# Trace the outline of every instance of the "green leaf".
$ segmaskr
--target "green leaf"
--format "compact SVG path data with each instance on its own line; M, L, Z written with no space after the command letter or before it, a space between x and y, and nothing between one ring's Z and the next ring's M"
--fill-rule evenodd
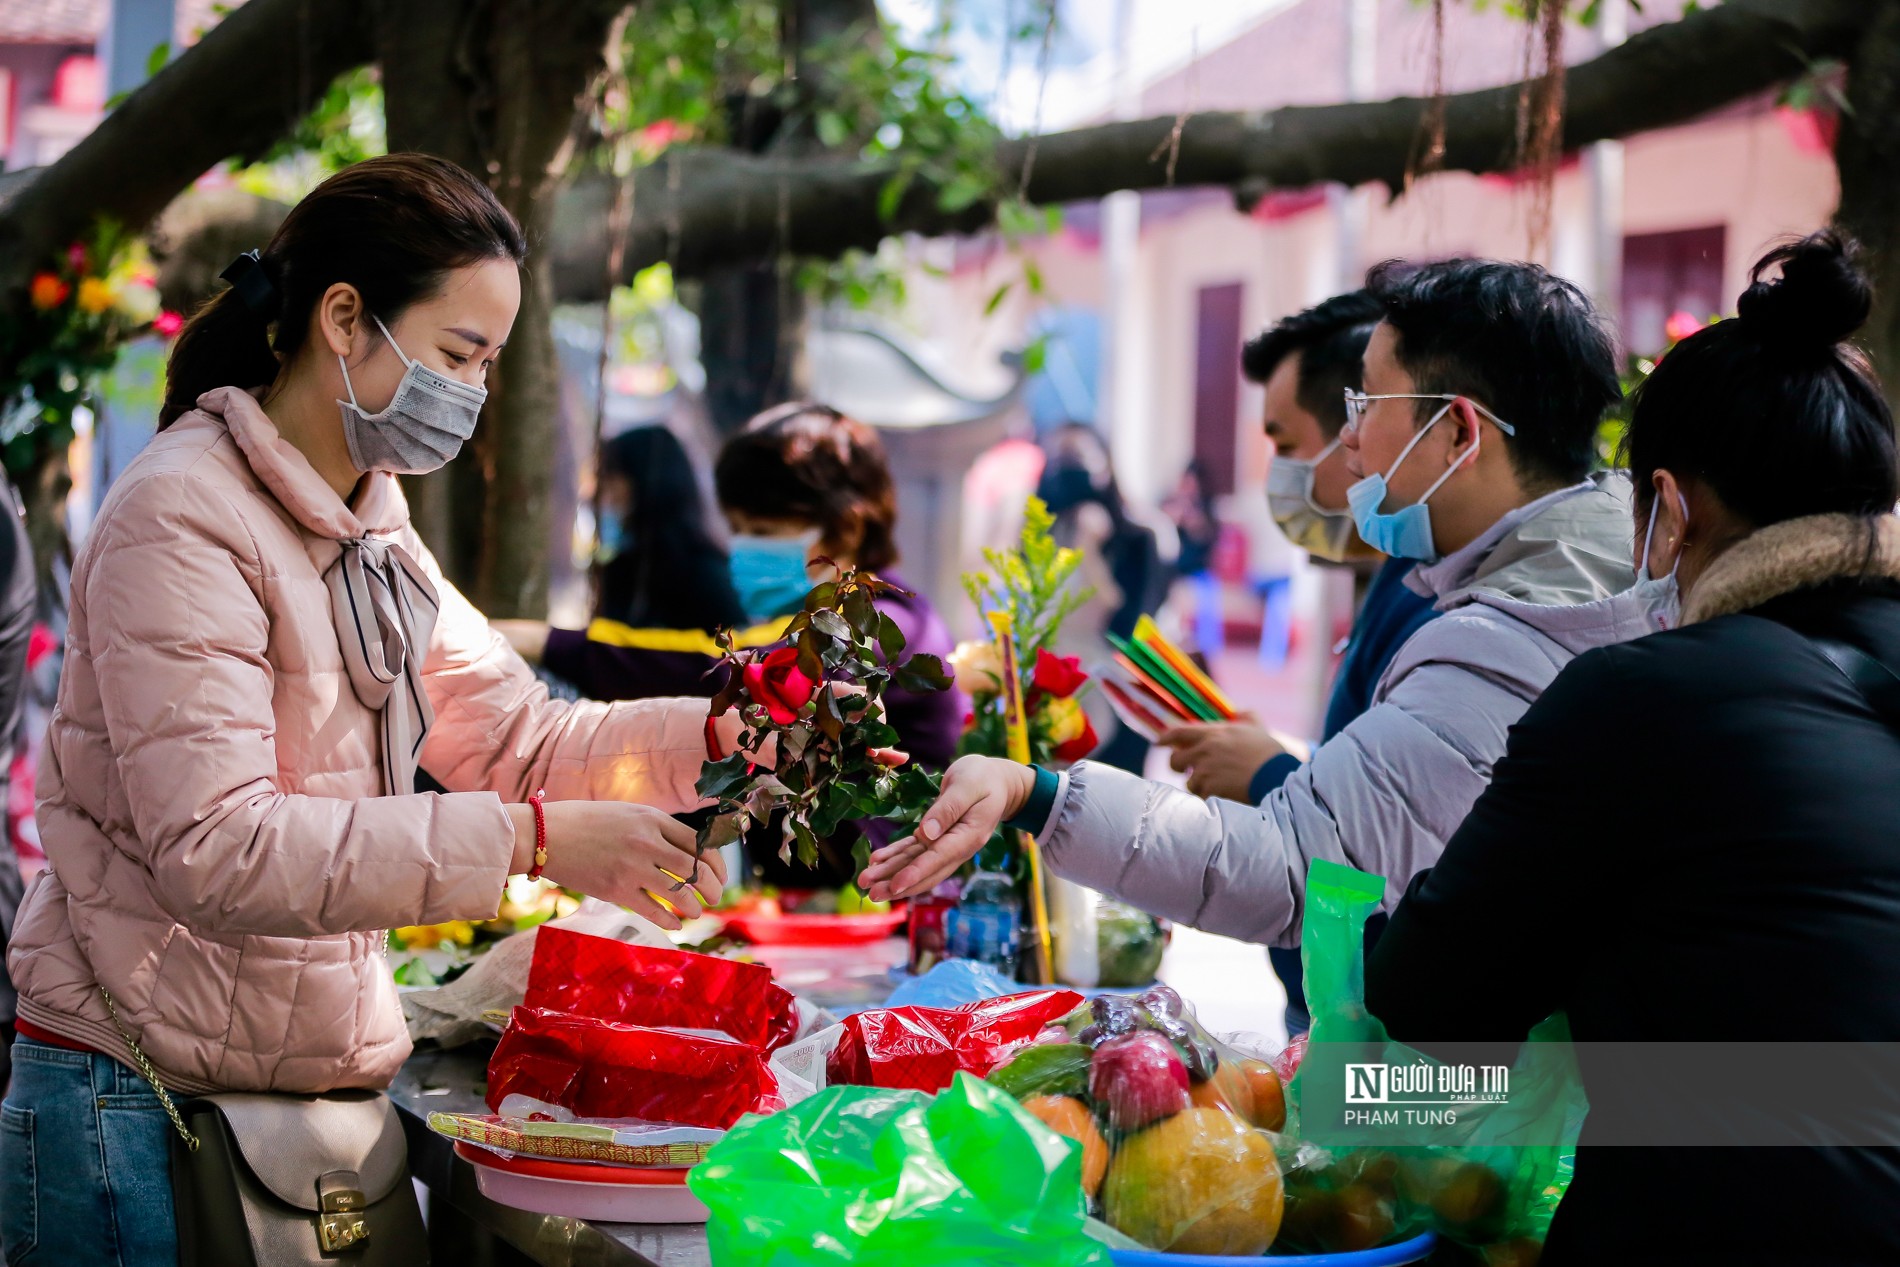
M720 760L706 762L695 785L696 791L702 798L722 800L743 787L751 777L749 770L750 763L743 752L735 752Z
M145 66L145 75L148 79L154 76L167 65L170 58L170 43L162 42L152 48L147 58Z
M906 647L906 642L900 627L888 614L879 613L876 635L877 641L886 658L894 661Z
M835 600L838 586L836 582L827 581L818 585L809 592L804 603L804 611L814 615L831 606Z
M892 175L881 188L878 199L878 213L881 221L888 223L894 220L901 206L902 201L913 179L914 171L910 168L904 168Z
M1033 260L1025 259L1023 263L1024 278L1030 293L1035 296L1042 296L1045 292L1043 275Z
M799 669L809 679L815 683L822 681L825 675L824 670L822 641L815 631L808 629L799 637L797 644Z
M841 115L834 111L825 110L818 113L816 123L818 137L822 144L828 148L837 148L846 144L850 139L851 129L847 120Z
M787 823L797 843L796 856L801 863L807 866L815 865L819 856L818 842L810 828L796 817L788 817Z
M1011 281L1002 284L995 290L986 303L984 309L984 317L993 315L1006 298L1015 283Z
M990 181L980 176L964 172L952 178L938 193L937 201L940 211L951 214L967 209L986 197L990 192Z
M824 735L835 742L841 738L844 724L842 715L839 710L837 698L832 692L826 689L820 689L815 696L816 707L814 717L815 723Z
M837 640L848 643L852 640L853 632L844 617L833 611L827 609L812 612L812 624L817 631Z
M1047 336L1039 336L1023 349L1022 358L1022 367L1025 374L1032 375L1040 372L1045 368L1047 357Z
M715 815L700 828L695 838L700 851L714 851L738 840L744 835L745 815L739 812Z
M843 616L859 638L872 639L878 634L880 616L866 588L859 587L851 589L843 605Z
M939 657L919 653L908 658L895 668L894 680L900 688L914 692L940 691L949 689L952 684L952 679Z

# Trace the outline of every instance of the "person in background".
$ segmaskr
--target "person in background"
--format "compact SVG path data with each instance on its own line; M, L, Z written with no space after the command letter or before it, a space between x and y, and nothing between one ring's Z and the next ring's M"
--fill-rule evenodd
M1083 566L1072 583L1094 589L1094 596L1064 623L1059 648L1090 663L1108 656L1105 631L1130 638L1141 615L1154 613L1166 597L1168 565L1156 531L1133 516L1120 491L1106 444L1092 425L1071 421L1053 429L1044 439L1047 460L1036 493L1056 517L1054 535L1059 544L1082 552ZM1105 711L1097 727L1111 736L1093 754L1097 762L1138 774L1143 769L1150 744Z
M1317 559L1337 563L1371 554L1359 539L1345 501L1351 478L1341 434L1346 422L1345 392L1361 388L1363 356L1384 309L1377 296L1364 289L1332 298L1285 319L1248 342L1241 353L1244 374L1264 387L1265 431L1274 448L1266 485L1270 513L1287 538ZM1431 598L1405 584L1420 561L1395 556L1382 564L1368 587L1333 684L1319 742L1329 741L1371 706L1374 689L1403 644L1438 612ZM1253 717L1239 721L1178 727L1162 735L1161 744L1172 749L1173 768L1188 772L1188 788L1197 795L1260 804L1303 763ZM1268 956L1287 993L1286 1025L1290 1036L1309 1028L1299 950L1269 946ZM1367 923L1368 946L1376 940L1386 916L1376 912Z
M1432 863L1485 785L1509 729L1573 654L1653 630L1656 614L1631 587L1627 485L1618 477L1592 477L1599 419L1621 396L1612 340L1583 292L1536 265L1455 259L1398 277L1378 269L1369 280L1384 312L1365 349L1364 392L1353 397L1343 438L1354 483L1347 496L1361 538L1386 553L1422 563L1406 583L1435 597L1443 613L1416 632L1389 663L1368 707L1257 806L1211 800L1084 761L1062 774L992 758L966 756L953 766L916 836L880 850L862 876L876 900L927 890L960 865L1003 823L1034 832L1052 871L1165 917L1228 936L1288 947L1298 944L1308 862L1322 857L1403 881Z
M9 777L27 697L28 652L38 607L35 559L18 493L10 482L0 479L0 599L0 805L5 804L10 793ZM0 849L0 949L10 942L23 891L20 860L9 843ZM17 996L10 976L0 964L0 1089L9 1082Z
M74 565L65 664L39 782L39 824L49 864L27 888L7 954L19 1001L13 1079L0 1120L0 1237L10 1257L61 1263L176 1264L177 1240L169 1175L173 1131L157 1091L301 1093L387 1086L412 1049L384 950L389 927L493 917L510 874L537 872L676 928L720 896L724 868L673 815L699 807L695 781L710 747L731 750L737 720L709 723L704 700L558 704L440 571L412 527L397 475L440 470L470 436L518 310L526 239L487 185L447 161L411 153L368 159L329 178L291 210L266 247L233 263L228 287L195 314L172 347L158 434L114 484ZM454 791L414 793L419 769Z
M874 430L823 405L800 401L765 411L725 444L715 464L715 493L731 531L731 578L745 627L734 630L734 644L744 650L775 645L812 586L834 574L837 567L867 569L904 590L877 600L905 636L907 652L948 656L953 647L947 628L928 597L910 591L897 567L895 488L886 456ZM599 619L587 631L552 628L543 622L495 621L495 625L526 658L572 684L587 699L620 700L669 695L713 696L723 681L718 644L700 628L641 628ZM953 760L967 702L957 691L916 693L893 687L884 698L903 750L925 769L943 769Z
M1515 1043L1553 1010L1567 1011L1590 1104L1572 1182L1548 1232L1545 1267L1608 1263L1851 1264L1900 1262L1900 1148L1683 1146L1822 1142L1846 1125L1858 1138L1900 1143L1892 1052L1900 1027L1900 528L1893 416L1865 354L1848 340L1870 315L1872 290L1843 239L1824 233L1767 254L1730 318L1676 344L1637 393L1625 447L1634 482L1635 561L1646 586L1681 608L1680 628L1577 657L1512 730L1506 755L1436 866L1414 877L1367 969L1365 1004L1403 1042ZM1662 1199L1668 1192L1757 1193L1770 1175L1774 1199L1711 1203Z
M604 443L601 451L598 534L600 549L594 617L628 626L710 630L741 625L745 616L731 583L727 554L710 533L698 475L681 441L665 426L642 426L618 434Z
M1178 547L1173 570L1175 576L1186 582L1185 604L1189 609L1187 647L1192 658L1203 671L1211 669L1211 658L1222 649L1223 637L1220 578L1213 571L1215 550L1222 534L1216 501L1209 491L1204 465L1198 458L1190 460L1174 490L1161 507L1174 525ZM1184 602L1179 594L1171 599L1171 606Z

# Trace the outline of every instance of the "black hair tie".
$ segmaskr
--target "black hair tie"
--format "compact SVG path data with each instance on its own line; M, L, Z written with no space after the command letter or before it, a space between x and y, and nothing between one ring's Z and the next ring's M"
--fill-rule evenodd
M220 278L230 283L247 309L253 314L267 319L275 315L279 303L276 288L262 264L259 250L254 249L241 254L220 274Z

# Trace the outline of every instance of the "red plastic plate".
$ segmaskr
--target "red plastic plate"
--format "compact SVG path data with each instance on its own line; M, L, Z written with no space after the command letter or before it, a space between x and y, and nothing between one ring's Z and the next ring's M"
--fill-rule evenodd
M725 916L725 932L756 944L771 945L841 945L874 942L890 936L902 925L906 917L906 909L901 903L888 912L850 915L788 914L775 917L739 914Z

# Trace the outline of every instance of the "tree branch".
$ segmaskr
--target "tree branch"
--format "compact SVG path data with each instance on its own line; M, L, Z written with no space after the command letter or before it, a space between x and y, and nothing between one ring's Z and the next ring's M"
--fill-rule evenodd
M215 164L229 157L256 158L308 114L338 74L371 60L369 28L360 0L252 0L230 14L193 47L134 92L66 156L0 195L0 293L16 294L26 275L65 244L83 235L100 216L139 231L152 222L171 200Z
M894 232L969 232L992 223L993 204L943 213L928 182L914 181L890 222L879 217L878 196L893 170L888 166L681 147L638 175L625 274L665 260L681 275L784 252L827 259L853 247L869 249ZM1563 145L1571 148L1683 122L1796 76L1816 58L1846 55L1872 15L1893 0L1733 0L1648 31L1569 71ZM1374 103L1287 107L1266 113L1207 113L1190 116L1181 131L1174 182L1180 185L1223 185L1255 193L1331 181L1402 188L1428 99L1409 97ZM1039 137L1027 197L1034 204L1055 204L1166 184L1173 116L1097 126ZM1446 101L1446 169L1483 173L1515 169L1516 84L1451 96ZM604 178L579 181L563 198L552 239L557 292L570 299L599 299L605 270L605 222L610 193ZM1027 141L1000 144L995 158L1003 173L1021 171Z

